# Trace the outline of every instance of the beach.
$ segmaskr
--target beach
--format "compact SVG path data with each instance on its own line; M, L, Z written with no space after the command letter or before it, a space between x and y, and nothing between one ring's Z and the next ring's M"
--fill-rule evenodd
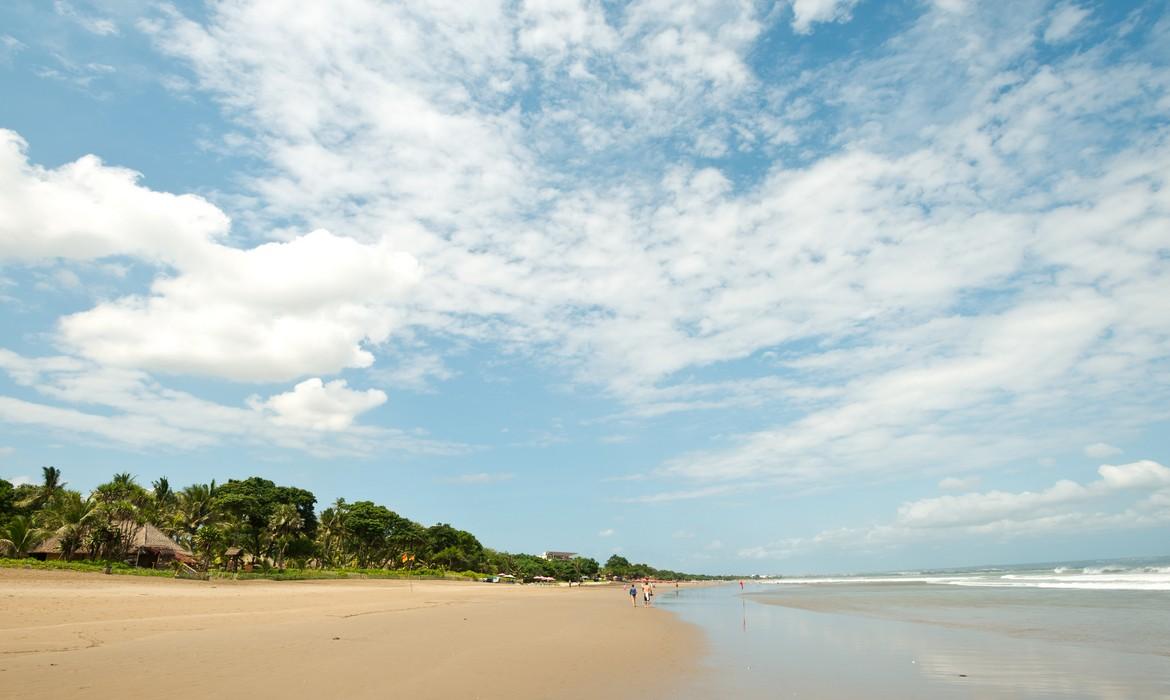
M698 629L662 609L631 609L625 586L548 587L433 581L354 580L290 582L250 581L192 581L29 570L0 570L0 687L12 698L201 698L226 693L265 697L440 697L493 698L665 697L698 684L705 639Z
M1115 700L1170 698L1170 592L1159 589L1166 572L1113 575L1119 588L1105 589L1100 575L1044 577L1008 572L956 576L811 579L749 584L741 594L737 586L688 591L677 597L663 596L662 607L703 628L711 650L700 663L708 671L684 697L797 698L848 700L855 698L977 698L981 700Z

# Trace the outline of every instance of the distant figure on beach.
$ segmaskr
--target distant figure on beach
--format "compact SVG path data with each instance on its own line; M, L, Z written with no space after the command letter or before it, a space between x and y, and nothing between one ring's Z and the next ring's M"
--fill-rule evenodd
M636 584L632 583L631 584L629 591L633 607L636 607L637 593L637 589Z
M744 583L741 579L738 583L742 591L744 587Z

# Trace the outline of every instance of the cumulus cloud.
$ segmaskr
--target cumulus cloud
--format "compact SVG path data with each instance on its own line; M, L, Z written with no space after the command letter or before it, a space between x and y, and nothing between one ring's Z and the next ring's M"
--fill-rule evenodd
M1084 446L1083 450L1084 454L1089 457L1101 459L1110 457L1122 453L1122 449L1107 443L1099 442Z
M128 255L178 272L157 277L148 295L120 297L59 319L60 340L67 349L105 365L221 377L244 381L275 381L372 365L374 357L363 345L382 343L397 326L396 306L422 273L415 257L392 248L387 239L367 244L323 230L242 250L225 244L231 221L217 207L198 197L155 192L137 184L138 173L105 165L92 155L50 171L27 162L25 142L13 132L0 130L0 259L34 262L57 259L86 260Z
M230 221L226 215L208 201L193 195L176 195L152 191L138 184L140 175L132 170L104 165L96 156L86 156L52 170L29 163L26 153L27 143L13 131L0 128L0 260L28 262L55 258L83 260L119 255L135 256L168 264L202 257L211 242L227 236Z
M608 528L600 531L598 534L599 537L610 537L617 533L613 528Z
M179 276L157 278L148 296L124 297L60 319L59 326L62 343L79 354L105 364L174 373L219 376L241 381L279 381L315 373L333 373L345 368L371 366L375 358L362 344L384 342L397 325L394 302L420 275L414 257L390 249L386 243L368 245L320 230L288 241L268 243L246 250L215 246L200 258L184 260Z
M358 391L348 388L346 380L339 379L325 383L319 378L311 378L297 384L291 391L272 396L262 402L255 396L250 403L254 409L271 411L275 424L317 430L339 431L350 427L356 416L387 402L387 394L377 389Z

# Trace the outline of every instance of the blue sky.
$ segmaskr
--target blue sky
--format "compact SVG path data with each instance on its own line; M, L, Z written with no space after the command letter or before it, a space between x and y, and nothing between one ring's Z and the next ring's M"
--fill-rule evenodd
M1170 525L1170 13L1163 2L875 2L871 0L386 3L358 0L312 6L263 0L188 3L65 0L6 4L0 12L0 476L21 481L53 463L74 487L91 488L117 470L179 483L260 475L312 489L321 501L372 498L422 522L447 521L476 532L488 546L512 550L570 549L603 559L611 553L681 570L796 573L1165 554Z

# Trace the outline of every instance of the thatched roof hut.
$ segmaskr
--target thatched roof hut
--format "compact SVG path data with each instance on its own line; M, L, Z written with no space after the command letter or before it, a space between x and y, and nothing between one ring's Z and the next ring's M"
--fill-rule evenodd
M174 559L191 565L197 561L193 554L183 546L175 542L158 528L149 523L139 525L127 525L135 528L128 547L127 556L140 566L153 567L158 564ZM61 545L59 537L53 536L44 541L30 551L29 555L38 559L55 559L61 557ZM73 555L83 557L88 553L79 549Z

